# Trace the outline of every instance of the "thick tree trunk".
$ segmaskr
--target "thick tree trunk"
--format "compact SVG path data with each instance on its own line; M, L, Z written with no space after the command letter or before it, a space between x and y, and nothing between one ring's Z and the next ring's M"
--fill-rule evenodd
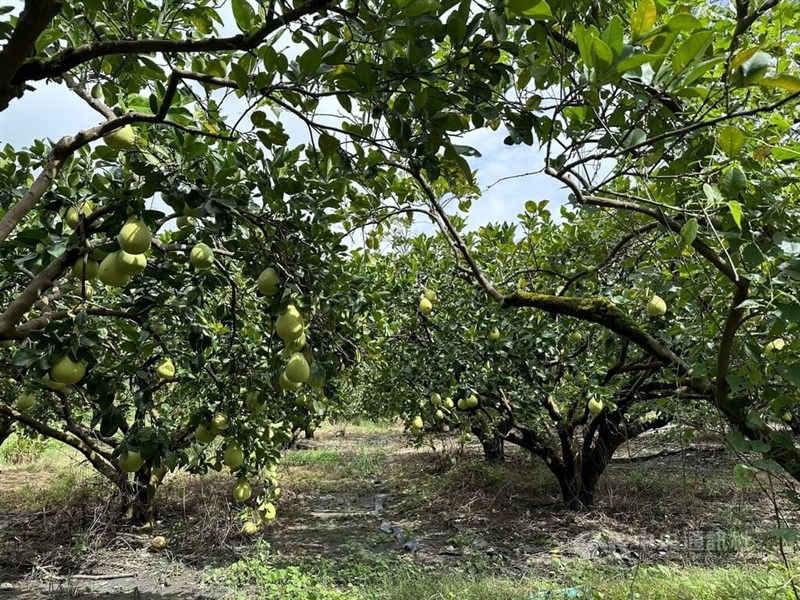
M481 443L483 448L484 457L487 462L496 463L504 462L505 458L504 449L504 440L496 435L486 439L481 439Z
M610 455L590 453L590 460L581 460L581 456L576 453L569 460L548 465L558 481L565 507L571 510L578 511L592 508L596 498L596 490L601 477L610 459Z

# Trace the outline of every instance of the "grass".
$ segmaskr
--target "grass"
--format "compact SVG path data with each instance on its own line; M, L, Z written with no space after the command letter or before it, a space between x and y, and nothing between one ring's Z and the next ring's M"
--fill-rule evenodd
M398 427L367 424L362 429L325 426L307 448L284 453L279 480L285 492L277 504L279 517L251 539L240 535L242 506L231 498L232 476L228 472L200 475L178 474L169 476L160 494L159 532L168 536L170 557L202 567L208 581L228 591L227 600L295 599L300 600L563 600L681 600L685 599L780 600L792 598L785 571L762 562L766 555L775 563L774 541L766 545L763 530L773 528L762 497L732 485L727 463L712 455L697 472L686 472L679 462L612 465L603 480L602 498L595 510L574 514L561 509L557 486L542 465L514 448L505 464L486 464L476 443L449 451L411 448ZM63 448L48 446L30 461L3 467L0 481L0 531L5 517L7 539L26 539L29 554L21 561L19 546L0 551L0 565L19 563L19 573L26 573L42 553L59 543L58 565L80 565L95 551L110 547L122 565L138 558L116 545L116 516L108 486ZM617 543L638 553L639 568L610 557L579 560L595 541ZM686 551L684 535L695 532L723 549ZM422 552L404 552L402 542L414 538L423 543ZM385 520L404 529L400 540L379 526ZM381 515L372 513L378 493L385 498ZM503 558L479 550L484 542L499 550Z
M343 455L339 452L334 450L318 449L310 449L286 452L282 458L282 463L286 466L337 466L341 464L344 459Z
M688 568L672 565L632 568L625 566L596 569L588 562L554 560L547 575L516 575L475 571L475 565L465 564L463 569L425 567L400 558L386 559L354 547L353 553L335 562L320 558L294 564L287 563L280 555L271 554L267 545L263 543L255 553L226 568L216 570L208 580L238 590L226 597L232 600L265 600L269 598L288 597L300 600L336 600L344 598L359 600L555 600L570 598L577 600L725 600L788 600L794 598L784 569L766 567Z

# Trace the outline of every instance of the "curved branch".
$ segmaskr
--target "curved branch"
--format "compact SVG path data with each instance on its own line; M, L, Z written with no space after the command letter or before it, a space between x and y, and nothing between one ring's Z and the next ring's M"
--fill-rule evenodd
M250 35L241 34L229 37L216 38L171 40L167 39L113 40L95 42L65 49L46 59L34 58L27 61L20 66L12 80L13 84L18 85L28 81L59 77L77 66L100 57L124 54L148 54L162 52L187 52L192 53L222 51L246 51L255 49L271 34L287 24L324 9L333 0L310 0L302 5L281 15L276 15Z
M598 324L631 341L653 356L665 363L674 366L679 372L688 373L691 367L676 354L641 328L634 320L605 298L576 298L530 293L519 290L502 298L501 307L532 307L554 314L569 316Z
M1 402L0 403L0 413L5 415L16 421L28 426L36 431L49 437L60 441L74 448L86 457L95 469L112 481L118 481L119 473L115 467L108 461L75 435L69 435L16 410Z

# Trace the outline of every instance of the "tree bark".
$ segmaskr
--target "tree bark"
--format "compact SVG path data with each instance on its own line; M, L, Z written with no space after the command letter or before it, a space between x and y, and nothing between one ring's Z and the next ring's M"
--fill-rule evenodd
M483 449L484 457L487 462L494 463L500 463L505 461L504 444L503 438L497 435L486 438L480 439Z
M2 415L0 415L0 447L6 440L11 434L13 430L14 421L13 420Z
M155 499L157 488L157 483L152 476L152 471L148 464L135 473L132 480L128 478L127 474L123 474L118 483L121 497L121 511L124 517L130 524L142 527L152 527L155 511Z

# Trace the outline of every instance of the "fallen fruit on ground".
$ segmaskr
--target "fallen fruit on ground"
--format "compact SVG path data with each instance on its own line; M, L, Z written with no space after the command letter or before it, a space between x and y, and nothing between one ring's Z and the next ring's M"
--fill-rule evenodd
M255 522L251 521L248 521L243 524L242 533L246 535L253 535L257 533L259 528Z
M167 539L163 536L155 536L151 541L151 547L156 550L163 550L167 545Z
M259 516L261 517L262 521L268 521L274 519L276 515L276 509L274 505L269 502L265 502L260 505L258 509Z

